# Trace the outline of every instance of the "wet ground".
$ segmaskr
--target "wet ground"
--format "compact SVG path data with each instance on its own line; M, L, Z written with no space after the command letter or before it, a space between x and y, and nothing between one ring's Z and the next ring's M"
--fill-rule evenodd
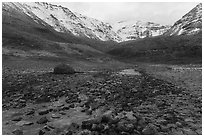
M136 134L156 134L160 135L165 134L175 135L182 134L188 134L193 135L202 134L202 99L199 95L193 94L188 90L177 85L155 77L144 71L136 68L125 68L117 71L108 69L89 71L72 75L55 75L49 72L33 73L21 73L9 75L8 72L3 78L3 119L2 125L3 129L3 134L87 134L116 134L114 135L123 134L127 135Z

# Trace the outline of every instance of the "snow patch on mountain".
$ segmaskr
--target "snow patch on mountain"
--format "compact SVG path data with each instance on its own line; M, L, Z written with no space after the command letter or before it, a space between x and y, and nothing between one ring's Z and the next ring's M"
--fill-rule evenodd
M54 28L56 31L66 33L71 33L77 36L88 37L88 38L97 39L105 41L113 40L118 42L122 40L121 39L115 32L111 30L111 26L107 23L102 22L98 20L81 15L82 14L75 13L71 11L67 8L61 6L50 4L43 2L37 2L33 3L23 3L23 5L31 11L38 17Z
M113 25L113 30L117 32L117 33L122 39L124 41L137 39L149 37L152 37L161 35L167 31L170 27L171 26L165 25L161 25L157 23L150 22L134 21L121 21Z
M167 33L164 34L167 35L190 35L195 34L201 31L202 29L202 3L199 4L194 8L186 14L180 19L176 22L175 23L167 32Z

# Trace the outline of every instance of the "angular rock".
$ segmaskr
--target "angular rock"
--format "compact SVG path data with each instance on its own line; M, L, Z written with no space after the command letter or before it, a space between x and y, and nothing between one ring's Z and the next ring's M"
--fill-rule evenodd
M104 130L104 126L101 124L93 124L91 130L95 131L100 132L103 130Z
M44 124L48 122L49 120L48 121L47 117L43 117L41 118L36 122L39 124Z
M89 131L92 127L92 125L93 123L89 120L85 121L83 121L81 126L83 130L84 129L89 129Z
M182 127L182 123L178 122L176 122L176 126L178 127Z
M35 113L35 110L31 110L27 112L26 115L31 115Z
M57 74L74 74L75 72L75 70L70 66L66 64L61 64L59 65L54 68L54 72L52 73Z
M86 129L81 131L77 134L82 135L91 135L91 131L90 131Z
M146 135L154 135L158 133L157 128L156 126L152 124L148 124L142 131L143 134Z
M106 123L111 122L113 118L112 117L112 111L108 111L106 112L102 115L101 120L102 123Z
M13 134L18 135L23 135L23 130L18 129L14 129L16 130L12 131Z
M13 119L11 120L13 121L21 121L22 119L22 117L17 117Z
M187 118L186 117L185 122L193 122L195 121L191 118Z
M45 133L45 131L41 130L40 129L38 134L40 135L44 135Z
M60 118L60 116L55 114L52 114L51 117L55 119Z
M197 135L197 133L189 128L184 128L183 131L184 134L187 135Z
M44 115L49 113L51 111L48 109L42 109L44 110L39 110L38 114L39 112L39 115Z

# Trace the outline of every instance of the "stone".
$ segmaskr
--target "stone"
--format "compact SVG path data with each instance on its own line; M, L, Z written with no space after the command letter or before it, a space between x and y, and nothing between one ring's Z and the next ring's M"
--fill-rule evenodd
M86 129L87 130L83 130L78 133L80 135L91 135L91 131L90 131Z
M11 120L13 121L21 121L22 119L22 117L17 117L13 119Z
M51 117L55 119L60 118L60 116L55 114L52 114Z
M113 118L112 117L112 111L108 111L104 113L101 118L101 123L106 123L111 122Z
M88 115L92 115L92 110L86 110L86 114Z
M69 106L65 106L60 109L61 110L69 110L71 108Z
M62 111L60 111L59 114L64 115L66 115L66 113Z
M93 124L92 126L92 130L100 132L100 131L104 130L104 126L101 124Z
M172 130L172 134L175 135L183 135L183 132L181 130L177 130L173 128Z
M31 110L27 112L26 115L31 115L35 113L35 111L33 110Z
M183 121L188 122L193 122L195 121L191 118L187 118Z
M52 105L55 107L63 107L65 105L62 103L57 102Z
M42 128L47 131L51 131L50 127L46 125Z
M51 111L48 109L42 109L44 110L39 110L38 114L39 112L39 115L44 115L49 113Z
M182 127L182 123L178 122L176 122L176 126L178 127Z
M160 124L160 128L162 132L168 132L170 130L169 127L161 125Z
M45 131L41 130L40 129L38 134L40 135L44 135L45 133Z
M61 65L58 65L54 68L54 72L52 73L57 74L74 74L75 72L75 70L70 66L66 64L59 64Z
M33 122L25 121L19 121L19 122L15 124L18 126L26 126L34 124Z
M184 128L183 131L184 134L187 135L197 135L197 133L189 128Z
M84 129L89 129L89 131L92 127L92 123L93 124L91 121L87 120L88 121L83 121L81 126L83 130Z
M127 121L123 119L121 120L117 123L117 130L119 131L123 131L126 127L125 128L125 124Z
M18 135L23 135L23 131L19 129L14 129L16 130L12 131L13 134Z
M72 104L68 107L73 108L76 106L73 104Z
M125 128L126 126L125 131L130 133L133 132L134 128L134 125L130 123L131 124L125 124Z
M46 124L49 126L49 127L55 129L53 128L57 128L61 129L65 127L69 127L72 123L71 119L67 118L63 118L65 119L56 119L53 121Z
M36 122L39 124L44 124L48 122L49 120L48 121L47 117L43 117L41 118Z
M152 124L148 124L142 131L143 134L146 135L153 135L157 134L158 130L157 132L157 127L156 126Z
M169 128L176 128L176 125L174 124L167 124L166 126Z
M196 132L198 135L202 135L202 129L197 129Z
M165 125L169 122L167 120L163 119L159 119L156 121L158 124L161 124Z

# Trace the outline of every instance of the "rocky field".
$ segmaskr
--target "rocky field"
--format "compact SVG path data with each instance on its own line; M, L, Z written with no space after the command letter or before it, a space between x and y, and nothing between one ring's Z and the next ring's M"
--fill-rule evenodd
M61 74L54 74L50 71L41 71L29 72L13 70L4 66L3 71L3 76L2 80L3 84L2 119L3 134L46 134L58 135L60 134L107 135L118 134L131 135L135 134L144 135L153 134L162 135L170 134L168 135L188 134L193 135L202 134L202 100L201 95L193 93L189 90L172 82L167 81L154 76L143 69L133 65L130 67L121 67L117 69L109 69L87 70L82 73L76 73L72 75Z

